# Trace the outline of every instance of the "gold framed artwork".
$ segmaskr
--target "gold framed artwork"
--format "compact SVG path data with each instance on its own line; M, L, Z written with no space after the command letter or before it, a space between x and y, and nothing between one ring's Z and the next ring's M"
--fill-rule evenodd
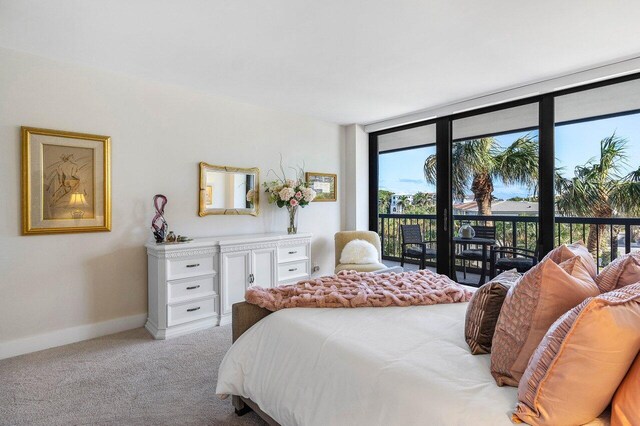
M311 188L315 191L317 195L313 202L337 201L337 174L310 172L305 173L305 179Z
M22 127L22 225L23 235L111 231L110 143L110 137L97 135L27 127Z

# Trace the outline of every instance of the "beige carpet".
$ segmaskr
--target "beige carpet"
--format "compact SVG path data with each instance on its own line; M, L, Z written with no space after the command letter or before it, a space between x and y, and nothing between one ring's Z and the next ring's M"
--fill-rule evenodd
M164 341L154 341L143 328L0 361L0 425L265 425L253 412L239 418L235 415L230 400L220 400L214 395L218 367L231 342L231 326L223 326Z

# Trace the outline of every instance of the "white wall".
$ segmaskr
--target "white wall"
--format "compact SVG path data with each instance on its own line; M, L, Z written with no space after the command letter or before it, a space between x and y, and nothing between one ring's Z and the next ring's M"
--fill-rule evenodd
M198 216L198 165L199 161L242 167L260 167L263 182L269 169L277 169L281 152L287 165L306 164L308 169L330 173L341 172L343 130L337 125L196 93L183 89L41 58L0 48L0 139L3 149L0 158L0 192L3 204L0 211L0 357L43 346L43 342L59 343L110 331L117 325L125 328L141 321L146 312L146 254L143 245L151 237L152 196L158 192L167 195L166 216L170 229L179 234L203 236L280 231L286 230L286 213L266 203L263 196L260 216ZM20 125L108 135L112 136L112 189L113 211L112 232L79 234L31 236L20 236ZM334 203L314 203L300 211L299 231L314 233L312 264L320 264L322 274L333 271L333 233L341 228L341 201Z
M343 199L348 201L343 202L344 218L344 230L368 230L369 226L368 207L369 203L368 192L369 187L368 176L368 135L360 125L353 124L345 127L344 147L345 153L345 168L344 175L346 198Z

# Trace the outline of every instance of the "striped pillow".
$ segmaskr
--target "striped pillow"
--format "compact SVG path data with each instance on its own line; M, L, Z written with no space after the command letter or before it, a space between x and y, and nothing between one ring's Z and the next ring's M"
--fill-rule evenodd
M593 420L605 410L640 349L640 284L636 284L588 299L565 314L553 324L532 356L518 388L518 404L513 416L514 421L522 421L532 425L584 424Z
M465 323L465 338L471 350L471 354L486 354L491 352L491 348L493 336L502 305L508 291L521 276L516 269L503 272L490 281L479 288L474 294L467 308Z
M619 257L606 266L596 278L596 283L602 293L606 292L632 284L640 282L640 252L632 252Z

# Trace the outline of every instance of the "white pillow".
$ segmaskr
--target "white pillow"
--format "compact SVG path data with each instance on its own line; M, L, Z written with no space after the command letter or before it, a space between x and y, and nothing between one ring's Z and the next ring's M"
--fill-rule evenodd
M344 247L341 254L340 261L341 264L365 264L378 263L378 252L374 245L364 240L356 239L347 243Z

